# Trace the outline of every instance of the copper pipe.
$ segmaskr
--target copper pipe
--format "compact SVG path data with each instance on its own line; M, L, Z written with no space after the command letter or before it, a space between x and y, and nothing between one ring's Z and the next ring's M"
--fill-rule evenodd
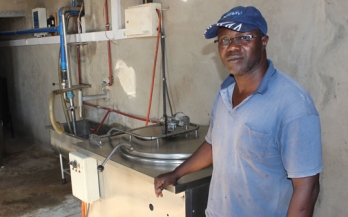
M141 121L146 121L147 119L144 118L139 116L129 114L113 109L97 105L92 104L87 102L83 102L83 104L89 106L100 109L106 110L107 112L104 117L100 125L99 125L97 130L95 130L95 131L99 130L101 126L104 122L106 118L109 114L111 112L113 112L127 117ZM147 120L152 123L157 123L160 121L154 120Z

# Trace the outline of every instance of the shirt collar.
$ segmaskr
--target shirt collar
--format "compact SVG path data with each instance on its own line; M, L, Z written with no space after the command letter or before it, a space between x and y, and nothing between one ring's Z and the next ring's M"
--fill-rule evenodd
M276 71L273 64L271 60L267 59L268 63L269 66L259 86L255 92L256 93L264 94L267 91L268 87L268 83L270 79ZM221 89L224 89L231 85L233 83L235 83L235 80L233 76L231 75L229 75L223 82L221 85Z

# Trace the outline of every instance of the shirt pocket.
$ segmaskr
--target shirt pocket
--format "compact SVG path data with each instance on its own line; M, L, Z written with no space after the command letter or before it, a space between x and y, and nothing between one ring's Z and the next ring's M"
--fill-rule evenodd
M245 158L254 160L257 159L262 159L265 157L269 144L271 140L271 135L269 134L260 132L260 130L254 129L246 124L242 127L239 140L237 144L237 149L240 155L244 157Z

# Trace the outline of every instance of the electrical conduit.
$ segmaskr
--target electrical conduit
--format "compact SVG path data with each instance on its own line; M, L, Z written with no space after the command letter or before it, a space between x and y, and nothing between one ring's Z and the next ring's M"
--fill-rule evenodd
M109 39L107 42L108 59L109 75L109 81L108 86L112 86L113 84L113 79L114 81L112 67L111 50L111 43ZM109 25L110 27L109 20L108 4L108 0L105 0L105 23L106 31L109 31Z
M158 16L158 29L157 27L158 32L157 37L156 46L154 62L152 77L152 82L150 92L150 97L149 101L147 114L146 118L146 122L145 125L148 126L150 113L151 110L152 100L154 86L154 82L156 69L157 58L158 54L158 50L161 33L161 21L162 19L160 10L156 9Z

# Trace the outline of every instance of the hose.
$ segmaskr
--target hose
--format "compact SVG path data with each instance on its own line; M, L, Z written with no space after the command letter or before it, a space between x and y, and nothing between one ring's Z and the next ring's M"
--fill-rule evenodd
M64 133L64 129L63 125L59 122L57 122L55 118L54 107L54 102L56 94L53 92L52 92L49 99L49 115L51 123L52 126L57 133L61 135L62 134Z

